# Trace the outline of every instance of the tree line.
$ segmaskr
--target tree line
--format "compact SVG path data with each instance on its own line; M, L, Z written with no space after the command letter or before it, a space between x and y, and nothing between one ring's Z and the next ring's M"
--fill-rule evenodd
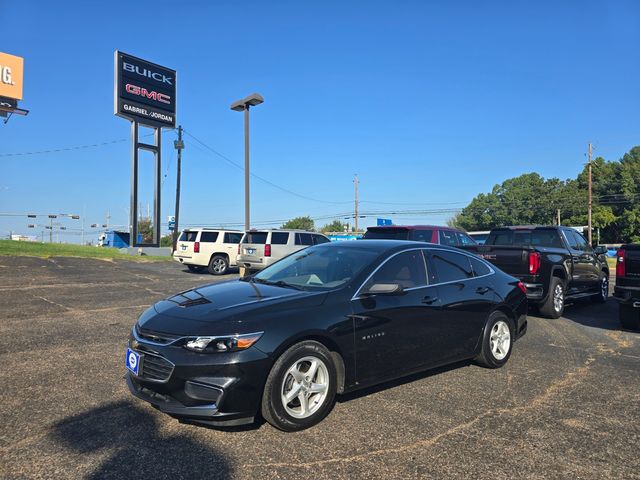
M447 224L469 231L486 230L501 226L539 224L543 225L556 224L559 210L562 225L579 226L587 225L588 199L588 168L585 164L584 169L573 179L544 178L536 173L527 173L495 185L490 193L479 193L461 212L450 219ZM640 242L640 146L635 146L619 160L608 161L598 156L592 163L592 195L593 199L592 224L594 229L600 229L600 243Z

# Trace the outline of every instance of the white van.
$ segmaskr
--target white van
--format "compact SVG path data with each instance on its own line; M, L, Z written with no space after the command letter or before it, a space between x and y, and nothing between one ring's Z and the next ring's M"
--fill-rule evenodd
M238 231L204 228L191 228L183 230L177 242L176 250L173 254L174 260L185 265L193 272L202 272L206 267L212 275L221 275L227 272L230 267L235 267L238 247L243 235L243 231Z

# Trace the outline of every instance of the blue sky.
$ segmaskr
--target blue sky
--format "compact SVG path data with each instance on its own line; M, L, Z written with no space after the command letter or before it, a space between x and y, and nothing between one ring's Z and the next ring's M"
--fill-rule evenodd
M25 57L24 107L31 113L0 125L0 212L79 213L90 223L103 223L109 210L112 224L127 224L130 184L129 122L113 115L113 52L117 49L178 70L178 122L192 135L239 165L244 161L242 115L229 109L230 103L255 91L262 94L266 102L251 111L251 172L314 201L296 196L252 178L252 221L261 222L303 215L326 217L353 210L353 174L359 174L361 211L431 209L459 206L507 178L534 170L546 177L573 178L585 160L586 144L593 141L596 155L615 160L640 141L638 119L640 64L640 3L633 1L518 2L354 1L293 2L193 1L60 2L0 0L0 21L4 27L1 51ZM243 172L187 136L183 160L181 224L243 223ZM164 131L162 218L173 213L175 186L174 132ZM26 218L0 218L0 235L29 232ZM447 214L409 216L384 215L399 223L445 223ZM28 155L8 155L121 140L101 147ZM375 223L375 215L360 221L365 225Z

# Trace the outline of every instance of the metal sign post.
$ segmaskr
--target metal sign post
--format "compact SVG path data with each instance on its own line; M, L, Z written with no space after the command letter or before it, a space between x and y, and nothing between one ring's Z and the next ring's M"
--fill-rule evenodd
M157 127L154 128L154 145L143 143L139 141L139 123L135 121L131 122L132 144L132 169L131 219L131 234L130 245L134 247L146 246L153 247L159 247L160 241L160 224L161 214L160 210L161 176L161 128ZM152 236L151 242L147 241L143 238L139 242L138 221L139 216L138 205L138 192L139 162L139 150L146 150L153 153L155 162L154 175L154 208Z

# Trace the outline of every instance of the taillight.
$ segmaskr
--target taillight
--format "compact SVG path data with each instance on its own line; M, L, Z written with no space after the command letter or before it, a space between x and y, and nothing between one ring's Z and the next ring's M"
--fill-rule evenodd
M540 253L536 252L531 252L529 255L529 273L533 275L537 274L541 264L541 257Z
M266 257L270 257L271 255L271 245L269 244L265 244L264 251L264 256Z
M520 290L525 294L526 294L526 286L522 283L524 282L519 281L517 285Z
M617 277L624 277L626 272L625 271L625 250L620 248L617 252L616 274Z
M194 253L199 253L200 251L200 242L195 242L194 245Z

